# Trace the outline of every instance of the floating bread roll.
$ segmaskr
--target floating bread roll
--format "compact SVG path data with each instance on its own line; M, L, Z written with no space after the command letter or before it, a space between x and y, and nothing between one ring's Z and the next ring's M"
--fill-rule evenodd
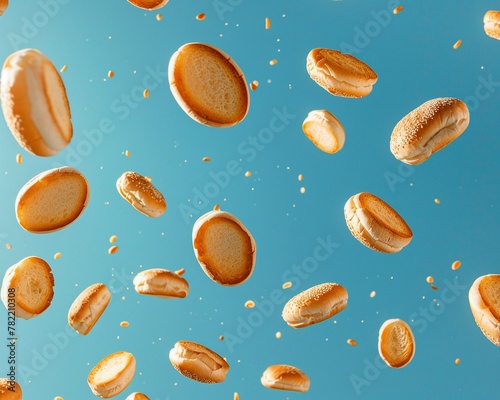
M55 283L51 268L45 260L35 256L31 256L23 259L6 270L0 292L3 303L8 310L11 310L15 304L15 318L29 319L37 316L43 313L50 305L54 295L54 291L53 287Z
M484 30L487 35L495 39L500 40L500 11L489 10L485 14L483 19L484 25Z
M262 385L268 388L282 390L301 392L308 392L310 385L310 380L306 374L298 368L293 366L281 364L269 366L264 372L261 378Z
M486 337L496 346L500 346L500 274L489 274L477 278L474 282L469 291L469 304L475 321L478 326Z
M101 283L97 283L88 287L79 294L70 307L68 314L68 322L71 327L81 335L87 335L91 330L99 319L107 307L111 298L111 294L108 289L107 286Z
M149 10L155 10L159 9L163 7L167 4L169 0L128 0L131 4L139 8Z
M8 7L9 2L7 1L9 0L0 0L0 17L5 12Z
M126 200L137 210L145 215L154 218L161 216L165 213L167 206L165 199L159 190L145 177L135 172L131 172L129 171L122 174L117 181L116 184L117 189L121 196Z
M101 360L90 372L87 381L93 393L97 396L103 398L108 398L113 397L124 391L131 382L134 376L136 367L136 361L133 355L128 352L120 351L109 355Z
M189 291L189 286L187 281L181 276L174 272L168 270L156 268L158 269L150 269L142 271L135 276L133 280L134 287L137 293L165 298L182 298L186 297Z
M197 343L182 340L176 343L169 353L169 358L174 368L183 375L191 379L204 383L219 383L224 381L229 370L229 365L223 358L213 351L206 347Z
M395 210L377 196L363 192L351 197L345 204L344 211L346 223L353 236L363 244L369 248L380 252L391 253L398 252L411 241L413 234L410 228L404 220Z
M256 244L251 234L242 223L230 213L219 210L213 210L200 217L193 226L192 238L195 255L200 265L209 278L220 285L239 285L250 277L254 268L256 257Z
M390 144L390 149L392 153L398 160L411 165L419 164L427 160L430 156L449 144L457 138L465 131L469 124L469 110L464 102L455 98L438 98L428 101L412 111L400 120L395 127L391 135Z
M301 328L324 321L343 310L347 306L348 294L344 287L336 283L323 283L310 288L298 294L289 300L285 305L282 312L282 317L288 325L294 328Z
M407 365L413 358L415 351L415 340L411 329L405 321L398 319L389 319L383 323L379 331L379 335L378 344L379 354L386 364L393 368L401 368Z
M56 154L67 146L71 140L73 132L70 109L64 84L57 70L50 60L38 50L32 49L23 49L12 54L5 60L0 78L1 82L0 93L3 113L8 126L19 145L29 152L38 156L51 156Z
M320 86L333 95L352 98L360 98L366 96L371 93L374 84L377 82L378 76L369 66L352 55L344 54L337 50L321 48L315 48L308 53L306 66L307 71L312 79Z
M22 400L22 391L21 387L17 382L12 380L8 378L0 378L0 400Z
M150 398L144 394L143 393L135 392L127 396L128 397L124 400L150 400Z
M75 221L83 212L87 205L90 195L90 189L87 181L83 175L75 169L70 167L62 167L49 170L38 174L24 185L19 192L15 201L16 217L22 228L33 233L50 233L64 228Z
M325 110L312 110L308 115L304 121L302 127L304 133L315 145L317 147L324 152L331 154L335 153L341 150L345 141L345 132L343 126L337 118L329 112Z
M250 102L249 92L243 72L235 62L226 54L217 48L203 43L188 43L179 48L172 56L168 66L168 77L171 91L179 106L193 119L199 123L218 128L232 126L242 121L247 114Z

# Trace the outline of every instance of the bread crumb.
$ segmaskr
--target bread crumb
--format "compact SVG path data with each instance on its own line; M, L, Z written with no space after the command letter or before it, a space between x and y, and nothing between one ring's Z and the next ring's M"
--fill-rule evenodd
M426 279L427 283L432 283L434 282L434 278L432 276L428 276Z
M5 246L7 250L10 250L12 248L11 244L7 243Z
M57 396L53 399L56 400L64 400L64 398L59 396Z
M60 70L61 73L64 73L67 69L67 65L63 65L63 66Z
M122 321L121 323L120 321L120 326L125 328L128 327L130 326L128 325L130 325L128 321Z
M211 158L209 157L203 157L202 160L204 162L210 162L211 160Z
M357 346L357 342L353 339L349 338L347 341L348 344L352 346Z
M250 177L252 175L251 171L246 171L244 175L246 176L244 177Z
M374 298L376 295L376 291L372 291L371 293L370 291L370 298Z
M112 243L116 242L117 238L117 237L116 235L112 235L109 239L109 242Z
M453 46L453 50L454 48L455 50L459 48L461 46L462 42L462 40L458 40Z
M461 361L460 358L456 358L455 360L455 364L458 365L460 365Z
M298 176L298 180L301 181L303 180L303 174L299 174Z
M292 282L288 281L284 283L283 283L282 287L283 289L287 289L291 287L292 286Z
M181 269L175 271L176 274L180 276L182 276L185 272L185 268L181 268Z
M125 153L126 156L129 157L131 153L130 152L129 150L126 150Z
M114 72L111 70L108 71L108 76L109 78L113 78L114 76Z
M251 90L254 91L256 90L258 86L258 82L257 85L255 82L257 82L257 81L254 81L249 84Z
M224 340L224 335L220 335L219 338L219 340L222 340L220 341Z
M271 25L271 23L270 18L267 18L266 16L265 21L265 28L266 30L270 29Z
M282 333L279 331L277 331L275 335L276 338L279 339L282 337Z
M255 302L251 300L247 300L249 301L246 301L244 305L246 309L247 308L253 308L255 306Z
M441 203L439 199L437 198L435 198L434 201L436 204L440 204Z
M157 21L161 21L162 19L162 13L161 15L160 13L156 15L156 19Z
M117 252L119 248L117 247L119 246L114 245L116 246L112 246L108 249L108 253L110 254L113 254Z
M144 89L143 93L143 97L147 99L148 97L149 99L149 91L148 89Z
M62 253L60 252L58 252L54 254L54 259L59 259L62 255Z
M431 288L434 290L438 290L438 287L434 285L431 285Z
M206 18L206 14L205 13L201 13L197 15L196 18L198 20L204 20Z
M22 161L22 156L21 154L17 154L16 156L16 160L17 164L21 164L23 160Z
M215 211L216 211L220 210L220 206L217 204L216 204L213 209Z
M278 60L277 59L273 59L268 63L272 66L273 66L277 64L278 62Z
M236 392L234 392L233 400L240 400L239 394Z
M306 191L305 187L301 187L300 189L300 193L304 194Z
M399 7L398 5L395 9L394 7L393 13L396 14L397 14L403 10L404 8L401 4Z
M458 261L453 262L451 268L453 269L451 270L456 270L460 268L461 264L461 262L457 260Z

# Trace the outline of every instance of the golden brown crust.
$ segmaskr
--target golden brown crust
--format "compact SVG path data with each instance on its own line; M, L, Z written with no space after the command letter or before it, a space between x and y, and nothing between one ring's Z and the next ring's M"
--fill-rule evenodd
M0 400L22 400L22 390L20 385L16 381L12 381L8 378L0 378Z
M398 319L389 319L383 323L379 331L379 338L378 342L379 354L386 364L393 368L401 368L407 365L412 359L415 353L415 340L410 327L405 321Z
M276 364L268 367L264 372L261 378L261 382L263 386L273 389L300 392L308 392L310 385L310 381L307 375L303 371L296 367L284 364Z
M489 10L485 14L483 19L484 25L484 30L487 35L495 39L500 40L500 11Z
M159 9L163 7L167 4L169 0L128 0L131 4L139 8L149 10L155 10Z
M307 57L306 68L311 78L319 85L332 94L337 96L353 98L358 98L366 96L371 93L372 89L378 78L377 74L366 64L352 55L344 54L337 50L321 48L315 48L309 52Z
M136 292L140 294L168 298L185 298L189 292L189 284L183 277L174 272L163 269L156 268L142 271L134 277L133 282Z
M126 389L133 379L136 367L136 360L132 354L124 351L120 351L111 354L102 359L90 372L87 381L93 393L97 396L104 398L114 397ZM105 379L102 375L106 375Z
M243 72L239 67L228 55L217 48L203 43L188 43L178 49L171 58L168 69L168 74L171 91L181 108L193 119L200 123L214 127L227 127L232 126L242 121L248 112L250 100L248 87Z
M156 218L164 214L167 208L166 200L160 191L149 181L143 176L135 172L129 172L124 172L118 179L116 183L117 189L121 196L131 204L135 209L151 218Z
M345 141L345 133L344 128L337 118L327 110L314 110L309 113L302 125L302 129L304 133L314 144L317 147L324 152L331 154L333 154L341 150Z
M479 276L474 282L469 291L469 303L474 319L476 323L483 333L491 342L497 346L500 346L500 307L495 302L488 297L491 292L500 293L500 274L488 274L490 275ZM489 290L484 285L489 285L494 288Z
M88 287L79 294L72 304L68 313L68 324L81 335L86 335L90 332L101 316L110 302L111 295L106 285L99 282Z

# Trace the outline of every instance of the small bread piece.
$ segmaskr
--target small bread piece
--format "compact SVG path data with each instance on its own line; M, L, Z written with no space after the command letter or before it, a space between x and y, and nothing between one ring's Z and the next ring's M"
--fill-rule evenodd
M134 392L127 396L125 400L150 400L150 398L149 397L142 393L136 392Z
M17 220L23 229L32 233L40 234L53 232L64 228L72 223L82 214L88 203L90 195L89 185L85 177L76 169L69 167L62 167L49 170L38 174L24 185L18 193L15 203L16 214Z
M22 400L22 390L20 385L15 381L13 381L8 378L0 378L0 400Z
M90 372L87 381L93 393L97 396L103 398L109 398L117 395L126 389L131 382L134 376L136 367L136 361L133 355L128 352L121 351L109 355L101 360Z
M363 192L351 197L345 204L344 211L346 223L353 236L364 245L373 250L381 252L390 253L398 252L411 241L413 234L410 228L404 220L395 210L377 196Z
M135 172L124 172L119 178L116 183L116 187L121 196L126 200L137 210L145 215L153 218L157 218L165 213L167 206L165 199L159 190L149 181L143 176Z
M306 374L298 368L293 366L281 364L269 366L264 372L261 378L261 382L263 386L273 389L300 392L308 392L310 385L310 380Z
M71 327L81 335L87 335L91 330L99 319L110 302L111 294L108 289L107 286L101 283L97 283L88 287L79 294L70 307L68 314L68 322Z
M15 314L16 318L30 319L39 315L45 311L50 305L54 295L53 287L55 283L51 268L45 260L35 256L31 256L23 259L6 270L0 292L2 301L7 309L11 310L13 302L12 299L15 299Z
M469 291L469 304L476 323L486 337L496 346L500 346L500 274L489 274L477 278L474 282Z
M386 364L393 368L401 368L407 365L413 358L415 351L415 340L411 329L405 321L398 319L389 319L383 323L379 331L378 346L379 354Z
M489 10L485 14L483 19L484 25L484 30L486 34L492 38L500 40L500 11Z
M347 306L348 294L344 287L336 283L323 283L310 288L298 294L289 300L285 305L282 312L282 317L288 325L294 328L301 328L324 321L343 310Z
M219 128L232 126L242 121L248 113L250 101L248 88L243 72L235 62L226 54L217 48L203 43L188 43L179 48L172 56L168 66L168 77L171 91L179 106L193 119L202 124Z
M171 299L174 298L185 298L189 291L189 286L187 281L181 276L168 270L156 268L158 269L150 269L142 271L135 276L133 280L134 287L137 293Z
M199 382L212 384L224 381L229 370L229 365L222 357L210 349L197 343L182 340L176 343L169 353L169 359L175 369L180 373L188 378L195 380Z
M0 0L0 17L5 12L8 7L9 1L7 0Z
M345 141L345 133L344 128L340 122L336 117L326 110L312 110L308 115L304 121L302 127L304 133L314 144L317 147L324 152L331 154L335 153L341 150Z
M193 226L192 238L195 255L200 265L209 278L221 285L233 286L245 282L253 273L256 257L256 244L251 234L243 224L232 214L219 210L213 210L200 217Z
M371 93L374 84L377 82L378 76L369 66L352 55L344 54L337 50L321 48L315 48L308 53L306 66L307 71L312 79L320 86L333 95L338 96L352 98L359 98L364 97Z
M73 132L70 109L64 84L57 70L50 60L38 50L32 49L23 49L12 54L5 60L1 74L1 81L0 94L3 113L8 126L19 145L32 154L39 156L53 156L66 147L71 140Z
M128 0L131 4L139 8L149 10L155 10L159 9L163 7L167 4L169 0Z
M428 101L409 113L398 122L391 135L390 144L390 149L392 153L398 160L411 165L419 164L425 161L433 154L449 144L457 138L465 131L469 124L469 110L464 102L455 98L437 98Z

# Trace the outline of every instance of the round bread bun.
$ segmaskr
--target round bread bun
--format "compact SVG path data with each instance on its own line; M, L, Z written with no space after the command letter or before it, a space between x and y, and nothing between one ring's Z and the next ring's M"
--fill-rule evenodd
M62 167L49 170L38 174L24 185L19 192L15 201L16 217L22 228L29 232L38 234L54 232L64 228L72 223L82 214L88 203L90 195L90 187L85 177L76 169L69 167Z
M437 98L428 101L409 113L397 123L392 133L390 141L390 149L392 153L398 160L411 165L419 164L427 160L431 155L449 144L463 133L469 125L469 112L465 103L458 99L454 98Z
M310 385L310 380L306 374L298 368L290 365L279 364L269 366L264 372L261 378L262 385L268 388L282 390L301 392L308 392Z
M121 351L109 355L101 360L90 372L87 381L94 395L103 398L108 398L113 397L124 391L131 382L134 376L136 367L136 361L133 355L128 352Z
M188 43L179 48L172 56L168 66L168 77L172 93L179 106L193 119L202 124L219 128L232 126L242 121L248 113L250 101L249 91L243 72L235 62L226 54L217 48L203 43Z
M159 190L148 180L143 176L135 172L124 172L118 179L116 183L116 187L121 196L133 206L137 210L143 214L153 218L157 218L165 213L167 206L165 199Z
M133 280L134 287L137 293L165 298L185 298L189 292L189 286L187 281L181 276L174 272L168 270L156 268L158 269L150 269L142 271L135 276Z
M288 325L294 328L301 328L324 321L343 310L347 306L348 294L344 287L336 283L323 283L310 288L298 294L289 300L285 305L282 312L282 317Z
M232 286L241 284L249 278L253 272L256 258L256 244L251 234L243 224L232 214L219 210L213 210L200 217L193 226L192 238L195 255L200 265L209 278L221 285Z
M128 0L128 2L137 7L142 9L149 10L155 10L159 9L163 7L167 4L169 0Z
M404 220L395 210L382 200L373 194L363 192L351 197L346 203L344 209L345 219L348 227L354 237L363 244L369 248L376 251L388 253L393 253L398 252L411 241L413 234L410 228Z
M212 384L224 381L229 370L229 365L223 358L213 351L206 347L197 343L186 341L178 341L170 351L169 356L170 361L175 369L180 373L188 378L192 379L199 382Z
M136 392L134 392L127 396L125 400L150 400L150 398L144 394L142 393Z
M68 314L68 322L71 327L81 335L87 335L91 330L99 319L107 307L111 298L111 294L108 289L107 286L101 283L97 283L88 287L79 294L70 307Z
M70 109L64 84L57 70L49 59L36 49L23 49L12 54L5 60L0 78L1 82L0 94L3 113L8 126L19 145L32 154L39 156L53 156L66 147L71 140L73 132Z
M12 380L8 378L0 378L0 400L22 400L22 391L21 386L17 382Z
M500 274L489 274L477 278L474 282L469 291L469 304L475 321L478 326L486 337L496 346L500 346Z
M337 118L329 112L325 110L312 110L308 115L304 121L302 127L304 133L314 144L318 148L324 152L331 154L335 153L341 150L345 141L345 132L343 126Z
M5 12L8 7L9 2L7 1L9 0L0 0L0 17Z
M386 364L393 368L401 368L407 365L413 358L415 351L415 340L411 329L405 321L398 319L389 319L383 323L379 331L378 346L379 354Z
M353 98L359 98L364 97L371 93L374 84L377 82L378 76L369 66L352 55L344 54L337 50L321 48L315 48L310 51L307 57L306 69L311 78L320 86L333 95L342 97Z
M51 304L54 294L53 287L55 283L51 268L45 260L35 256L31 256L23 259L6 270L0 292L2 301L7 309L11 311L15 300L15 318L30 319L43 313Z
M484 30L486 34L492 38L500 40L500 11L489 10L485 14L483 19L484 25Z

